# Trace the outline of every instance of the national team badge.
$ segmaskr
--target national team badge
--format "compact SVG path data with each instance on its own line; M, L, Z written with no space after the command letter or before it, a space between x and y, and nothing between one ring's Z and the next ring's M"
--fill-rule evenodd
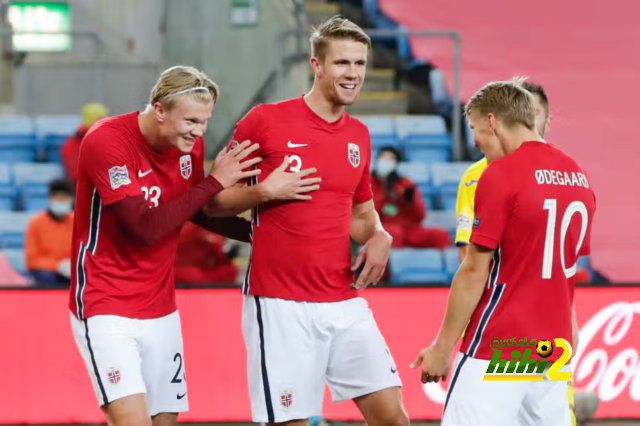
M119 382L121 378L121 374L119 370L120 369L110 368L107 373L109 380L109 382L115 385L117 385Z
M292 404L293 400L292 399L292 391L288 390L286 390L281 392L281 406L286 409L290 409L289 408Z
M126 165L122 166L115 166L108 170L110 180L111 188L114 190L122 186L126 185L131 184L131 180L130 180L128 171Z
M359 146L353 143L349 143L348 146L348 158L353 167L358 167L360 163L360 153Z
M189 155L183 155L180 159L180 168L181 174L184 179L189 179L191 175L192 171L192 165L191 156Z

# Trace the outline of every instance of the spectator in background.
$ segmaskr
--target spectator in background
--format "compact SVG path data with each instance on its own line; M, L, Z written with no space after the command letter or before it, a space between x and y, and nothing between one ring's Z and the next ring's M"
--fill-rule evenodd
M423 227L422 222L426 216L426 207L421 194L415 183L409 179L398 174L397 168L402 156L394 147L383 147L380 151L372 173L372 184L375 206L384 227L393 236L393 247L434 248L443 249L451 246L452 242L449 233L446 229Z
M67 176L75 183L77 176L77 166L81 142L90 127L97 121L108 116L109 111L104 105L97 103L93 103L83 106L81 112L83 123L78 128L75 134L69 137L65 142L61 148L61 157Z
M231 284L235 283L239 272L239 267L231 261L237 255L239 246L233 246L225 252L225 238L203 229L191 223L187 222L181 230L179 246L177 250L174 272L176 282L187 284L207 284L218 283Z
M74 215L73 210L74 192L72 182L62 179L56 179L51 182L49 188L49 210L37 214L30 222L27 229L25 245L26 268L36 283L44 285L58 285L69 284L71 248Z

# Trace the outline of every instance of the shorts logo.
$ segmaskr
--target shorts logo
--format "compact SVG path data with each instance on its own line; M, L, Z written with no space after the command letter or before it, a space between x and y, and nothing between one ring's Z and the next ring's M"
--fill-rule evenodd
M184 179L188 179L191 175L192 171L192 167L191 156L189 155L183 155L180 159L180 168L181 174Z
M290 406L291 406L293 402L292 397L292 391L288 390L286 390L281 392L281 406L286 409L288 410Z
M353 167L357 168L359 166L360 162L360 153L359 146L353 143L349 143L348 146L348 158Z
M108 379L109 377L109 382L115 385L117 385L119 382L121 378L121 374L119 370L120 369L111 368L107 371Z
M131 184L131 180L130 180L128 171L126 165L122 166L115 166L108 170L110 180L111 188L115 190L120 187L126 185Z

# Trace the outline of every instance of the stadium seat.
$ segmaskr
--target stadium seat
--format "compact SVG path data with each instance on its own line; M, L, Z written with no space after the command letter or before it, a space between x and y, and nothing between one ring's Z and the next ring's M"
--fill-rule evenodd
M24 251L21 249L3 249L2 252L4 256L12 267L18 272L23 275L27 275L26 267L26 263Z
M423 221L423 225L427 227L434 227L447 229L452 235L452 237L455 237L455 233L457 226L457 219L454 211L449 210L445 211L439 210L428 211L426 219Z
M429 169L426 164L418 162L401 162L398 167L398 173L402 176L407 177L415 183L420 191L429 211L433 209L435 204L434 202L433 191L431 184Z
M33 122L30 117L22 116L12 116L10 117L0 117L0 162L8 163L19 162L27 162L35 160L37 147Z
M390 117L384 116L369 116L365 117L358 117L368 128L371 136L372 149L377 153L382 146L392 146L397 148L401 148L400 143L396 135L395 126L393 121Z
M431 168L433 185L440 196L441 209L445 210L455 210L455 206L459 183L465 171L469 168L472 163L464 162L457 162L455 163L443 163L433 164Z
M440 283L448 281L448 276L444 269L443 257L440 251L435 249L405 249L393 249L390 256L391 284L396 285L415 283Z
M17 192L13 184L11 169L9 165L0 163L0 211L10 211L14 209L15 204L16 192Z
M458 250L456 246L451 248L444 251L444 255L445 269L449 277L449 280L452 280L460 265L458 257Z
M16 185L19 189L21 196L23 208L29 211L36 211L46 208L48 196L48 187L51 180L65 176L61 165L53 163L44 164L36 163L20 163L14 165L14 180Z
M35 130L39 143L45 148L48 161L55 162L60 162L60 148L67 138L76 132L77 128L82 122L82 117L74 115L60 116L51 115L47 116L35 116Z
M33 213L29 212L0 212L0 249L13 248L23 248L25 233L29 222L33 216Z
M396 118L396 127L398 136L404 143L408 160L426 163L446 162L449 161L452 147L452 141L450 136L447 132L445 123L443 117L432 115L430 116L401 116Z

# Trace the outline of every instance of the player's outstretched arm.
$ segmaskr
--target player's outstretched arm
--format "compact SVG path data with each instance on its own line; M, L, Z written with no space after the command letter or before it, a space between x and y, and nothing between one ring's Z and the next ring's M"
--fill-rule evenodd
M247 187L237 186L224 190L210 201L203 211L211 217L235 216L260 204L270 201L303 201L312 199L309 193L318 190L320 186L321 178L317 177L311 178L307 176L316 173L316 168L308 169L293 173L286 172L290 160L285 156L284 160L281 165L270 174L263 182Z
M452 282L447 309L442 326L434 344L420 352L418 358L411 364L411 368L416 368L422 364L422 383L437 381L441 378L446 379L450 368L453 349L468 323L484 292L488 277L490 264L493 256L494 250L475 244L471 242L467 255L456 274Z
M257 149L257 145L249 147L250 142L241 144L229 151L224 150L217 156L217 163L207 178L195 185L179 197L156 207L150 209L143 195L132 197L127 197L106 207L114 212L118 222L123 229L145 245L152 245L171 232L177 229L199 212L209 200L227 186L232 185L242 179L257 175L260 170L243 171L248 167L261 161L260 157L242 162L250 154Z
M361 272L355 285L356 289L363 289L371 284L376 285L384 274L388 260L390 252L392 240L391 236L384 230L372 199L362 203L355 203L352 208L351 225L351 234L355 241L364 245L351 269L355 271L365 264Z

